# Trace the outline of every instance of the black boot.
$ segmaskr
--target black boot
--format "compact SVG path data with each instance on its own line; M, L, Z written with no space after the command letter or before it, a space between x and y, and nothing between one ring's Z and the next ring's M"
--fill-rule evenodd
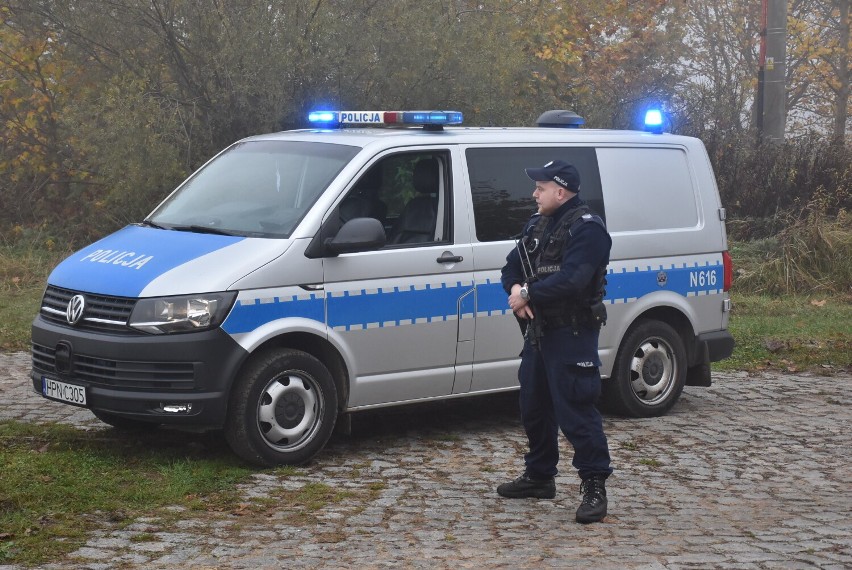
M513 481L499 485L497 489L498 494L507 498L534 498L551 499L555 497L555 482L553 477L542 479L534 479L529 476L528 472L524 472L524 474Z
M595 475L583 480L581 486L581 492L583 496L582 502L576 513L576 522L586 524L600 521L607 515L607 502L605 484L605 477Z

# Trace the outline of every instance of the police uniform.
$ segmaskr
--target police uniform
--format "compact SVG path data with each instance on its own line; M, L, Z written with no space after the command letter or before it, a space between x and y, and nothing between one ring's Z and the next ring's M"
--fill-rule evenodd
M535 276L527 285L528 298L537 326L527 325L519 375L521 415L530 446L525 456L526 470L522 478L498 488L498 494L509 497L552 497L555 492L553 478L557 474L559 429L574 447L573 464L582 480L598 482L603 496L603 513L606 501L602 483L612 472L607 440L603 431L602 417L595 405L601 391L598 349L599 327L604 317L590 308L595 302L600 310L611 239L601 218L592 212L578 196L574 196L549 216L534 215L525 226L519 246L512 250L502 271L502 285L508 294L514 285L527 282L520 250L525 247ZM547 481L547 486L528 493L522 479L534 486ZM578 510L578 522L594 522L603 517L582 521Z

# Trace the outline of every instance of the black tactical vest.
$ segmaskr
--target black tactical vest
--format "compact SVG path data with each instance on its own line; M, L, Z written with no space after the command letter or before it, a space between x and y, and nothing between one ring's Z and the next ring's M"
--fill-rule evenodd
M603 220L584 203L567 211L557 222L552 232L545 238L545 230L551 218L542 216L533 227L527 238L528 250L531 254L530 260L535 270L534 274L540 280L559 271L561 267L563 253L568 246L572 237L572 231L584 223L597 223L606 230ZM606 323L606 309L602 302L605 295L606 275L606 264L597 268L593 278L578 297L549 303L537 308L543 319L543 328L575 327L582 325L597 328Z

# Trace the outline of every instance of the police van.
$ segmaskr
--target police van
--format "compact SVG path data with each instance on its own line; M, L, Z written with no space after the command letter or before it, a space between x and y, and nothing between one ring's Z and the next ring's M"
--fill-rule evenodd
M648 131L576 129L583 119L563 110L543 114L536 128L464 128L461 113L442 111L312 112L315 128L250 137L232 144L188 178L143 221L128 226L66 258L51 274L32 331L32 387L46 398L88 408L101 420L120 429L160 424L222 428L229 444L240 457L259 465L298 464L313 458L326 443L336 423L346 426L353 411L517 389L521 337L500 282L500 271L517 235L536 208L524 169L558 158L575 164L581 176L580 197L604 218L613 241L605 301L609 317L600 339L605 408L636 417L662 415L675 404L685 384L710 386L710 362L731 356L734 342L728 331L732 266L726 243L725 216L707 154L700 140L662 133L659 115Z

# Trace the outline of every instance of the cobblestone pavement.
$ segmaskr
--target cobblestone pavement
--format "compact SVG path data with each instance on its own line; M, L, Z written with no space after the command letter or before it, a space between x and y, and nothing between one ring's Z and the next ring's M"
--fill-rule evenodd
M352 436L335 436L321 456L294 474L260 471L238 489L245 500L235 512L201 513L172 510L119 527L108 522L70 557L47 568L414 568L852 568L852 395L852 378L846 373L831 377L769 373L714 374L713 388L688 388L669 416L643 420L606 417L606 428L616 471L608 482L610 513L603 523L584 526L573 522L579 492L565 446L556 500L505 500L494 494L495 485L519 474L525 442L518 419L516 393L367 413L354 417ZM54 421L92 428L103 426L87 411L45 401L28 388L28 354L0 354L0 420ZM297 499L312 489L327 489L316 482L341 492L314 511Z

